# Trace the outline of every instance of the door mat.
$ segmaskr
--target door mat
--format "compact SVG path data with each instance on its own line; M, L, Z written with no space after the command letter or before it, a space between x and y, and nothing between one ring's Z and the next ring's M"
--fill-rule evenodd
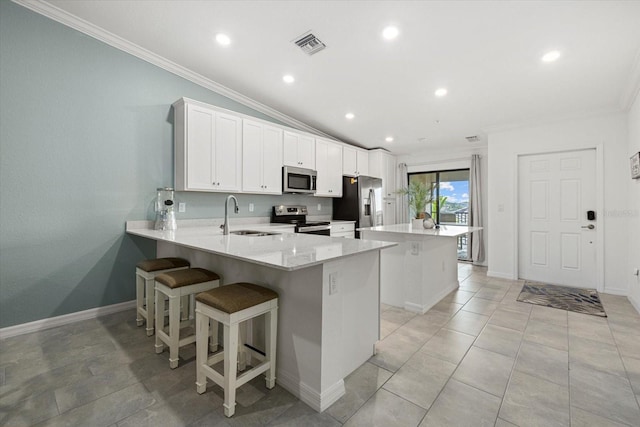
M607 317L598 294L596 290L546 284L535 282L526 281L519 296L518 295L517 301L571 311L586 314L603 317Z

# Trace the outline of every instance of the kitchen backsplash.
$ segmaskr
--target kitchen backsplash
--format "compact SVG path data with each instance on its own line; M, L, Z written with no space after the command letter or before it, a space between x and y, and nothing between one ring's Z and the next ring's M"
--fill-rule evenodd
M219 218L224 217L225 203L228 194L234 194L238 200L240 209L238 213L230 216L245 217L267 217L271 215L271 210L274 205L286 204L291 205L306 205L310 216L325 215L332 215L333 199L295 194L273 195L266 195L223 193L191 192L175 192L176 216L177 220L203 218ZM148 205L146 219L151 220L155 219L154 205L156 192L151 190L148 195ZM186 212L178 212L179 203L186 203ZM254 204L252 213L249 210L249 204ZM319 204L322 209L317 209Z

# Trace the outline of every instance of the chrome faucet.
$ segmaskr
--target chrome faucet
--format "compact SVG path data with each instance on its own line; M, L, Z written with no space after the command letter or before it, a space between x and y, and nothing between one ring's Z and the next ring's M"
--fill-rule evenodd
M235 213L239 213L238 202L234 195L230 195L226 198L225 205L225 215L224 224L219 227L223 230L223 235L228 235L229 233L229 218L228 209L229 201L232 200L234 201L235 209Z

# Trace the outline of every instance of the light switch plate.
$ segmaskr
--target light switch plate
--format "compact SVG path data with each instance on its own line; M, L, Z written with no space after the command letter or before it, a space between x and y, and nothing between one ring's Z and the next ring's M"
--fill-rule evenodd
M249 212L253 212L254 210L254 205L253 203L249 203Z
M179 203L178 208L178 212L182 213L186 212L186 203L182 202L183 203Z

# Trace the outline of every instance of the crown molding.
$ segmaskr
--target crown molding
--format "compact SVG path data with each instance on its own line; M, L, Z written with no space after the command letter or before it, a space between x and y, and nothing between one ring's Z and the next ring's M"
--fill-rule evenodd
M335 140L334 137L246 96L148 50L91 23L65 11L46 1L40 0L11 0L15 3L37 13L83 33L89 36L185 79L260 112L270 117L297 129Z
M623 110L628 111L632 106L635 100L640 92L640 51L637 52L633 66L632 65L630 76L624 89L622 95L620 99L620 106Z

